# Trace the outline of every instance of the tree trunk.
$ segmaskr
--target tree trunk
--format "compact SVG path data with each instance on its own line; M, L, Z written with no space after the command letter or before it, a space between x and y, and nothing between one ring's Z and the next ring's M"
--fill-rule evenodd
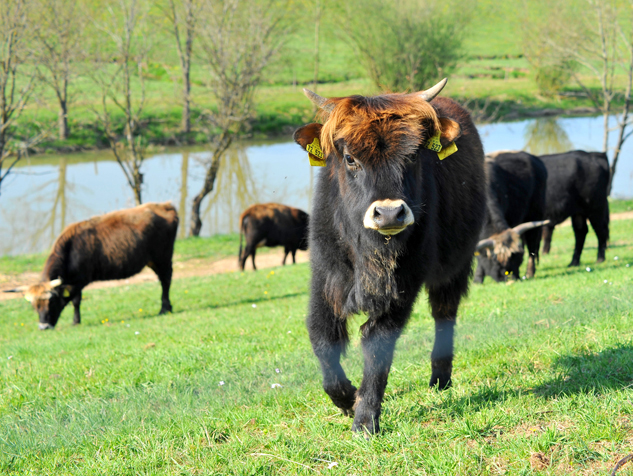
M133 174L134 180L134 184L133 188L135 203L137 207L142 204L141 188L143 181L143 176L137 169Z
M183 93L183 107L181 128L183 133L188 134L191 130L190 107L190 88L191 90L189 72L188 70L183 73L184 90Z
M202 224L200 216L200 208L202 200L212 191L219 167L220 163L221 154L215 154L210 168L208 169L202 189L199 194L196 195L193 200L190 222L190 236L199 236L201 230Z
M60 107L58 115L58 123L59 139L64 140L68 139L69 135L68 120L68 106L66 101L60 101Z

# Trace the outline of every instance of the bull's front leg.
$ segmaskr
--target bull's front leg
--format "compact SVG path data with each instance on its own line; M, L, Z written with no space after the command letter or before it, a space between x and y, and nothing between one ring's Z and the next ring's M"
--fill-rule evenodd
M400 335L410 311L401 309L396 312L389 313L378 318L370 318L361 328L361 340L364 357L364 366L362 383L357 393L355 408L355 417L351 431L364 432L371 434L379 432L380 428L379 422L382 403L397 339Z
M351 416L357 390L347 377L340 363L341 356L344 352L349 340L346 321L336 316L329 304L325 301L321 292L315 292L314 286L310 304L310 311L307 320L307 326L311 343L315 354L319 360L321 367L323 379L323 388L334 404L342 410L345 415Z
M468 291L469 266L449 284L429 288L429 300L435 324L435 341L431 356L431 363L432 373L429 385L432 387L437 386L441 390L448 388L452 385L452 372L454 337L454 330L458 308L461 297Z
M73 297L72 301L74 309L74 312L73 325L77 325L81 323L80 309L80 305L82 297L82 295L81 290Z

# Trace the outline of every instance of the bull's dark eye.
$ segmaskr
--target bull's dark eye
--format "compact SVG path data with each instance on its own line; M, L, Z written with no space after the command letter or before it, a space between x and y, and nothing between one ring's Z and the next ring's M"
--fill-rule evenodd
M345 154L344 157L346 161L347 165L352 166L356 165L355 164L355 161L351 156L350 154Z

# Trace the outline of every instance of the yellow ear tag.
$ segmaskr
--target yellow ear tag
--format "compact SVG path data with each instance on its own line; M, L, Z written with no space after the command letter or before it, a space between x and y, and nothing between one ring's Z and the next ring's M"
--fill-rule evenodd
M439 131L434 135L426 142L425 146L426 148L434 151L439 153L442 149L442 146L440 142L440 135L441 133Z
M456 152L458 151L456 144L452 141L448 146L442 149L438 154L439 159L442 160Z
M438 131L426 142L425 146L426 148L435 151L438 155L438 159L442 160L456 152L458 150L454 142L452 142L447 146L443 148L440 141L440 135L442 134Z
M315 137L312 143L307 145L306 148L309 157L309 161L311 166L326 166L326 161L324 158L323 152L320 146L319 138Z
M68 289L64 289L63 293L63 297L68 298L70 295L70 293Z

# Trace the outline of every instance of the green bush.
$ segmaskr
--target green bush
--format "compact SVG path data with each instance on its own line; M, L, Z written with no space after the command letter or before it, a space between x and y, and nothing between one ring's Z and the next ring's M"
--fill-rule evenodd
M462 44L466 22L470 16L464 11L470 9L468 1L461 3L459 8L461 15L455 15L456 6L451 2L433 2L426 0L353 0L346 3L344 14L345 21L343 27L355 44L360 59L374 83L381 89L398 90L420 90L428 87L454 69L458 60L462 54Z

